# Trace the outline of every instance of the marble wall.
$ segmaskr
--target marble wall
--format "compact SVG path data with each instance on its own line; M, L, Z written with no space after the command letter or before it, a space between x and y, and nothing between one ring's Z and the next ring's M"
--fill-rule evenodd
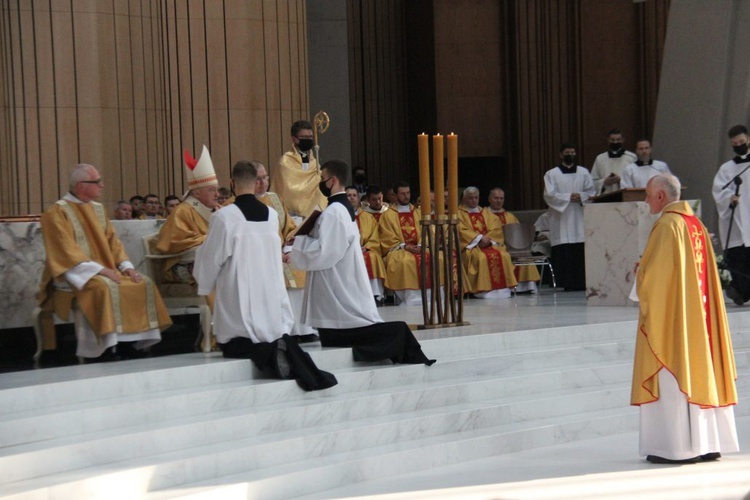
M0 224L0 329L27 327L32 326L32 316L44 266L45 254L39 222L10 222ZM143 220L132 221L112 221L114 227L123 244L132 263L140 271L145 273L142 237L158 232L163 221Z
M584 211L586 270L586 292L587 306L621 306L636 305L629 298L635 279L634 268L645 248L652 226L658 215L651 215L648 206L645 202L625 202L621 203L586 204ZM701 200L688 200L695 213L701 215Z

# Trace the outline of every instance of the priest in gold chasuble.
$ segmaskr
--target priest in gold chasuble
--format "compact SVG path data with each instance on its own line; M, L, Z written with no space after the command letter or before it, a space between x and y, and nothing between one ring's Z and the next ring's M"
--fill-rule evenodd
M679 201L680 183L672 174L660 174L649 180L646 190L648 203L652 214L662 213L652 229L637 271L635 292L640 303L630 404L640 406L640 453L653 463L688 463L717 460L721 453L739 451L733 408L738 402L735 381L737 374L721 285L708 232L686 202Z
M40 219L46 254L46 259L39 299L40 305L44 310L53 310L62 320L68 320L72 309L76 315L77 357L96 358L108 348L116 345L119 341L134 342L137 349L145 348L161 340L160 331L171 325L171 321L157 289L148 277L142 275L134 269L101 204L94 201L100 197L103 189L103 182L96 167L83 164L75 167L70 176L70 192L46 210ZM54 329L45 333L44 348L55 348Z
M505 192L500 188L493 188L488 198L489 206L484 208L485 217L495 216L500 221L501 227L499 244L504 245L504 235L502 228L507 224L517 224L519 221L516 216L504 209L504 204ZM536 284L541 278L538 270L536 266L516 266L514 272L518 284L516 288L516 292L530 292L535 293L537 289Z

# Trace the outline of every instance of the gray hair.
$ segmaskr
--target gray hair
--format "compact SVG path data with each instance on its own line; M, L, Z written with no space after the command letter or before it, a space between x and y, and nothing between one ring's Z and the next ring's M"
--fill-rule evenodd
M77 164L72 170L69 177L69 190L74 191L78 183L82 181L88 180L92 168L96 168L91 165L87 164Z
M462 196L462 199L469 195L470 195L474 194L479 195L479 190L477 187L473 186L469 186L464 189Z
M681 192L681 183L677 177L671 174L664 173L657 175L651 180L658 185L658 187L664 191L669 201L671 202L679 200Z

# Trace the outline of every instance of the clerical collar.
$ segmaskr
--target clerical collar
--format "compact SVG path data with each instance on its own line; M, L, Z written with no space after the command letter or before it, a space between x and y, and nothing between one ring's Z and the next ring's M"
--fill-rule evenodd
M78 204L83 204L88 203L83 201L78 198L73 194L69 192L62 198L62 199L66 201Z
M622 157L625 152L625 151L624 147L622 147L616 152L612 152L609 148L607 152L609 158L618 158Z
M481 211L481 207L477 206L472 208L466 207L466 211L469 213L480 213Z
M638 160L634 163L639 166L650 166L653 164L653 160L651 159L646 162L639 160Z
M558 167L564 175L565 174L575 174L577 171L577 167L575 164L570 166L567 166L561 163Z
M496 214L505 212L505 210L504 208L498 209L500 210L495 210L491 208L490 209L491 212Z
M213 210L203 204L196 198L189 194L183 203L185 203L198 212L198 213L204 220L208 221L213 212Z
M258 200L256 196L248 193L237 196L234 203L240 210L247 221L254 222L264 222L269 220L269 209L265 204Z
M741 156L736 156L732 159L736 164L747 163L745 162L750 162L750 153L745 154L747 155Z
M348 200L345 191L333 195L328 198L328 203L330 207L334 203L341 203L347 210L353 222L355 219L355 215L354 210L351 204Z
M412 211L412 209L411 204L403 205L401 205L397 203L395 206L397 212L402 213L407 213Z

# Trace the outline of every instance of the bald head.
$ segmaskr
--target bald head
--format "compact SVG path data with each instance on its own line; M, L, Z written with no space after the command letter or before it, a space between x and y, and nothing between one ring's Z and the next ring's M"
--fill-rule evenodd
M668 174L660 174L651 178L648 182L646 188L646 201L649 205L651 214L659 213L669 204L679 200L681 187L680 181L674 175Z

